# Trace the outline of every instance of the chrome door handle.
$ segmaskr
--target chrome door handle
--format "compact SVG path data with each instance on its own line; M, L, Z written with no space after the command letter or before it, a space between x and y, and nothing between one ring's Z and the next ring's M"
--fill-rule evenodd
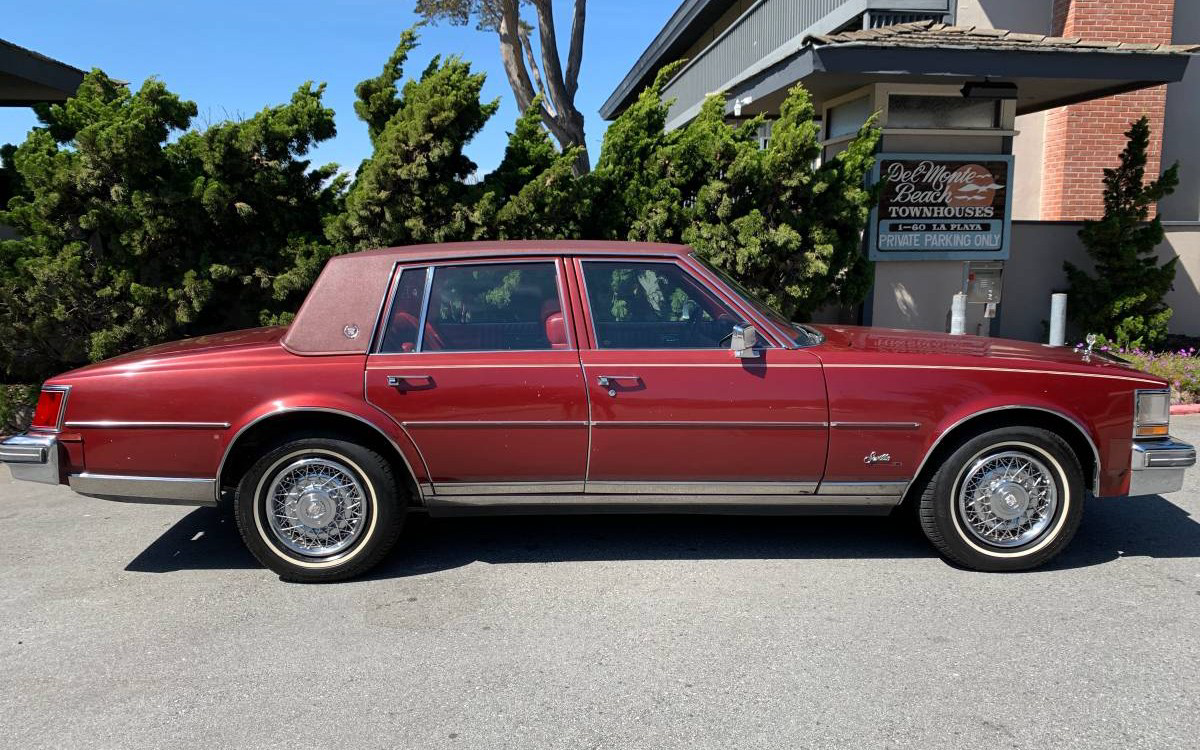
M389 387L396 387L420 385L427 387L434 385L432 376L424 374L394 374L386 376L386 382Z
M635 386L641 383L641 379L639 376L617 375L600 375L596 377L598 385L605 387L611 387L621 385L631 385Z

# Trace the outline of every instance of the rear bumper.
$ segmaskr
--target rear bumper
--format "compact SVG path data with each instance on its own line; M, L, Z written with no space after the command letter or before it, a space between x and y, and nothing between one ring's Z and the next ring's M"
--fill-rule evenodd
M78 494L103 499L129 502L216 506L216 481L212 479L103 475L84 473L71 473L66 479L71 488ZM52 435L22 434L7 438L0 443L0 462L8 465L14 479L57 485L63 482L58 439Z
M0 461L8 465L13 477L17 479L48 484L59 484L61 478L58 439L51 435L22 434L9 437L0 443Z
M1191 445L1171 438L1152 440L1134 441L1131 462L1131 478L1129 496L1164 494L1182 490L1185 471L1196 463L1196 449Z

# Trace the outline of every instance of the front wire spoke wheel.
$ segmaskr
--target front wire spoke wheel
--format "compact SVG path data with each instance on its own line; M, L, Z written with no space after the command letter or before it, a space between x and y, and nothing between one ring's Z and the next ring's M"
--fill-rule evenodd
M966 529L977 539L994 547L1011 548L1026 545L1043 534L1053 521L1058 505L1058 492L1051 471L1043 461L1025 451L1009 450L980 457L967 468L957 492L957 511Z

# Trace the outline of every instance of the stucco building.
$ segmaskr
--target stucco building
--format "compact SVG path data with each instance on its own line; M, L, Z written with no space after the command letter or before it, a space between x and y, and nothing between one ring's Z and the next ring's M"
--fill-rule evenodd
M1102 213L1102 169L1115 164L1130 123L1145 114L1152 126L1151 169L1179 161L1182 185L1159 207L1169 233L1160 255L1181 258L1174 291L1167 301L1175 308L1171 331L1200 336L1200 159L1191 140L1200 129L1200 71L1188 67L1200 41L1200 2L1177 0L685 0L601 108L604 118L616 117L663 65L682 58L689 61L668 83L663 96L674 100L667 128L686 125L710 92L726 92L730 118L776 113L786 91L798 82L806 85L823 117L826 156L833 154L874 111L882 128L881 168L914 183L886 195L864 243L877 264L875 289L860 310L827 311L830 318L931 330L946 329L951 295L967 286L972 294L967 331L1035 340L1043 338L1051 292L1065 289L1064 259L1087 267L1087 258L1076 236L1081 221ZM915 206L907 198L926 194L931 179L946 198L936 206ZM964 191L952 197L947 185Z

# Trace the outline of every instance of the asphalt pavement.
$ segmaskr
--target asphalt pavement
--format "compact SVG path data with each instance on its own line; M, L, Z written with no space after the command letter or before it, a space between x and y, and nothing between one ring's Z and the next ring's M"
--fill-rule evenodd
M0 747L27 748L701 748L1197 748L1200 738L1200 469L1190 472L1185 491L1167 496L1089 501L1079 534L1067 552L1043 570L1008 575L971 573L943 563L911 525L888 518L570 517L422 520L407 527L398 550L368 579L326 586L287 585L257 565L216 510L118 504L76 496L66 488L17 483L0 471ZM1200 444L1200 417L1176 417L1173 434Z

